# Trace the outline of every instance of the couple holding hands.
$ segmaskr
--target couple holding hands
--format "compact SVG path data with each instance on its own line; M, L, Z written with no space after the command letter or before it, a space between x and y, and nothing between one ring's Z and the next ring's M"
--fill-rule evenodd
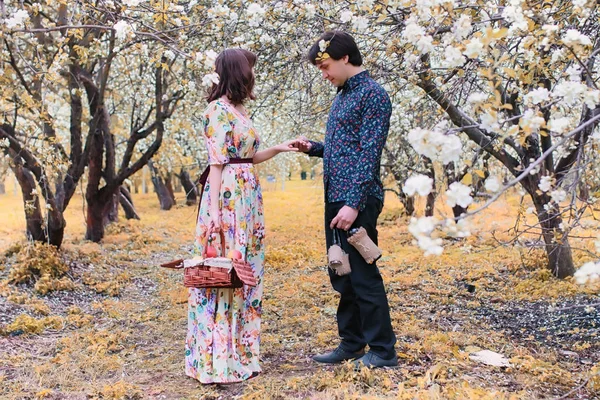
M293 151L324 158L325 228L327 249L334 243L334 232L362 226L371 239L377 244L376 222L383 206L383 188L380 176L380 159L389 128L391 105L387 92L363 70L361 54L353 38L342 31L325 32L309 50L308 58L338 90L329 114L324 143L299 138L259 151L259 137L243 105L246 100L253 98L255 54L241 49L226 49L216 58L215 67L220 79L209 91L208 105L202 117L209 167L208 179L202 194L195 236L195 252L202 254L207 236L219 230L224 233L226 251L239 252L252 267L257 283L255 287L202 289L188 288L188 329L185 348L185 373L203 383L230 383L243 381L260 374L259 357L260 327L262 308L265 233L262 194L254 165L265 161L282 152ZM381 275L375 263L368 264L356 249L348 245L346 235L336 235L349 256L351 273L341 276L329 270L331 285L341 295L336 315L341 342L332 352L313 356L316 362L332 364L353 360L357 367L389 367L398 365L394 347L396 338L392 328L388 303Z

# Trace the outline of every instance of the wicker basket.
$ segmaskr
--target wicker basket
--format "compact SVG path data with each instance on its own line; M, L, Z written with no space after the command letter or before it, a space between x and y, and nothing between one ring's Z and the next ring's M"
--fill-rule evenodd
M161 264L161 267L175 269L184 269L184 286L194 288L239 288L244 285L251 286L256 286L257 282L250 264L243 260L224 258L226 257L206 258L204 254L202 259L196 259L186 260L180 259ZM221 231L221 254L224 254L225 244L223 233Z

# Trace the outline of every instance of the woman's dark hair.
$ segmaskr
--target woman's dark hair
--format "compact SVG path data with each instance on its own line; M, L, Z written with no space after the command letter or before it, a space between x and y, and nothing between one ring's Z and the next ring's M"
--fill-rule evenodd
M253 68L257 60L256 54L243 49L226 49L219 54L215 61L215 71L219 77L219 83L213 85L208 94L207 99L209 103L225 95L235 105L241 104L247 99L255 99L253 92L255 81L253 72Z
M352 36L342 31L328 31L321 35L309 50L308 57L311 63L314 65L323 60L318 60L318 54L321 50L319 44L321 40L329 43L325 51L333 60L338 60L347 55L349 58L349 63L355 66L361 66L363 62L361 54L355 41Z

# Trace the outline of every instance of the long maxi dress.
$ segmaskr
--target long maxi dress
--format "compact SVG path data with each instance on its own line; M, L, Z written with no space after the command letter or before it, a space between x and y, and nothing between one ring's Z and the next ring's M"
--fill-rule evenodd
M203 114L205 143L207 147L209 164L223 164L220 198L222 214L222 228L225 234L226 253L233 249L240 251L251 265L258 283L256 287L243 286L237 289L202 289L190 288L188 295L188 328L185 350L185 373L203 383L226 383L242 381L261 371L259 361L260 328L262 304L264 261L264 222L262 194L255 167L251 164L227 164L230 158L252 158L259 147L259 139L251 121L230 104L220 99L210 103ZM196 226L194 252L197 256L202 254L210 221L210 182L206 182ZM214 247L220 251L220 245L217 241Z

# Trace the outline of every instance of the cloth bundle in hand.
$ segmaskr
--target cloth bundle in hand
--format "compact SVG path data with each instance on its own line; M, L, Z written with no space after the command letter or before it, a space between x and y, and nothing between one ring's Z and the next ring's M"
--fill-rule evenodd
M341 247L341 242L338 230L334 228L333 233L333 244L329 247L328 252L328 257L329 267L338 275L346 275L350 273L351 269L349 260L349 256Z
M351 235L347 239L350 244L355 247L368 264L371 264L377 260L383 255L381 251L368 235L364 227L361 227L357 229L356 228L350 231Z

